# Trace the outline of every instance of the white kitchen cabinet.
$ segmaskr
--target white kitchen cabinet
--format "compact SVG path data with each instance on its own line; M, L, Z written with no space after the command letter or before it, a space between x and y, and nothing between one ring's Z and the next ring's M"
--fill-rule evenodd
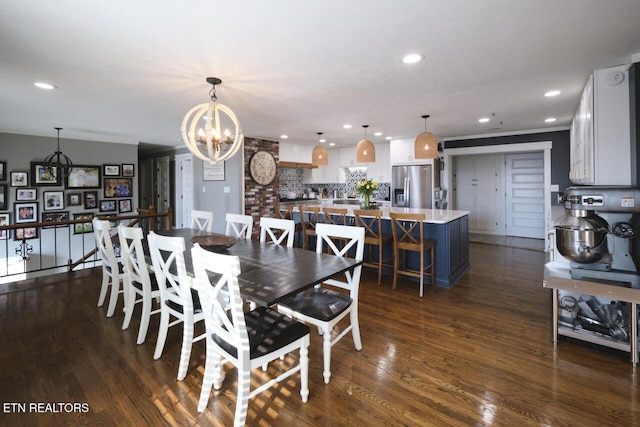
M279 149L280 161L288 162L305 163L311 163L312 159L311 156L313 147L305 145L300 144L296 144L285 142L280 142Z
M372 164L365 164L367 168L367 177L378 182L391 182L390 150L390 146L389 143L381 143L379 144L375 144L376 156L376 161Z
M636 183L632 173L632 156L630 132L629 91L628 73L623 65L595 71L589 78L583 91L579 105L571 125L570 140L570 180L576 184L601 185L631 185Z
M414 145L415 139L408 140L408 139L402 140L390 140L390 165L399 164L407 164L416 161L414 157ZM423 161L422 159L417 162Z
M499 218L498 199L498 188L499 184L498 173L500 155L492 154L485 155L457 156L455 162L455 193L456 209L470 211L469 220L469 228L471 232L490 233L496 233L498 229Z
M349 147L343 147L338 149L339 153L339 165L342 167L351 167L355 166L355 147L351 146Z

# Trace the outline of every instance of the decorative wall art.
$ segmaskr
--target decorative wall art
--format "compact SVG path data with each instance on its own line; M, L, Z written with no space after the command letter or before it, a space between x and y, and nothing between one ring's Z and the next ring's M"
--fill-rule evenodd
M15 223L22 223L37 222L38 214L38 203L15 203L14 206Z
M28 172L14 171L13 170L10 174L11 178L11 186L14 187L24 187L28 186Z
M134 177L134 173L135 169L134 168L134 164L122 164L122 176L125 177Z
M67 204L69 207L74 206L81 206L82 204L82 194L80 193L73 193L69 192L71 193L67 193Z
M36 227L26 227L28 228L23 228L15 229L14 238L16 241L20 240L33 239L38 237L38 228Z
M100 202L100 206L99 211L102 212L116 212L117 209L116 200L101 200Z
M203 161L203 180L208 181L225 181L225 162L220 162L214 165L207 161Z
M16 201L33 201L37 200L37 189L33 188L17 188L16 191Z
M0 213L0 226L10 225L10 214L8 213ZM7 240L8 230L0 230L0 240Z
M63 191L43 191L43 198L44 202L43 206L43 210L57 210L64 209L64 195Z
M100 188L101 178L101 166L74 166L69 169L69 174L66 179L65 187L69 189L74 189L83 188L88 189L93 188L97 189Z
M56 167L50 167L46 166L41 162L31 162L31 181L33 186L55 186L60 185L59 175Z
M108 165L106 164L102 166L104 167L103 171L103 175L106 176L119 176L120 174L120 166L118 165Z
M73 214L73 219L75 220L84 219L88 219L88 222L74 224L74 234L80 234L89 233L93 232L93 226L91 221L95 215L92 213L79 213L77 214Z
M98 192L96 191L85 191L84 194L84 208L87 209L94 209L98 207Z
M122 213L127 213L132 212L132 206L131 199L121 199L123 200L118 200L119 206L119 212Z
M8 201L7 185L5 184L0 184L0 210L4 210L7 209L7 199Z
M69 212L65 211L58 212L42 212L42 222L54 222L65 221L69 220ZM60 224L62 225L50 226L43 226L43 228L64 228L68 227L68 224Z
M0 181L6 181L7 177L6 170L6 162L4 161L0 161Z
M132 197L132 178L104 178L104 183L103 194L104 198Z

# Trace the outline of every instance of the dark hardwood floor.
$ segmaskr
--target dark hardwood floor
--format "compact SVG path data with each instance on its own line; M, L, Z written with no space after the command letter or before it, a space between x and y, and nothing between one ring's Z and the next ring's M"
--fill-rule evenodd
M312 426L525 425L564 426L640 426L640 408L636 374L627 354L565 340L553 348L550 291L541 287L544 252L479 244L471 244L471 271L452 289L426 287L424 299L418 297L417 284L402 280L397 291L390 290L391 277L385 276L381 287L376 286L376 273L367 270L361 285L360 316L363 350L356 353L349 335L333 348L331 384L322 383L322 341L313 330L310 352L310 397L306 405L300 401L298 376L250 400L247 425ZM28 290L15 291L15 285L0 296L0 403L0 426L93 426L232 425L235 406L235 370L229 368L222 389L213 393L206 411L199 415L196 409L203 374L204 342L194 345L188 377L179 383L176 378L182 329L171 328L162 359L152 360L159 319L152 319L146 343L136 346L137 312L128 331L121 331L123 315L119 308L113 318L105 318L106 308L96 308L101 272L96 269L27 282ZM54 405L74 402L86 405L77 413L64 413L67 408ZM278 370L277 362L269 367L268 374ZM263 374L258 370L253 377L257 381Z

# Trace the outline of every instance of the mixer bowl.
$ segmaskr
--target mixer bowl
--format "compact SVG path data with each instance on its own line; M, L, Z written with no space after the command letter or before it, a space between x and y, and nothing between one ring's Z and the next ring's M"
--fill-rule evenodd
M607 230L602 228L598 229L576 229L569 227L556 226L556 245L559 252L565 257L575 262L582 263L593 263L598 261L608 252L607 243Z

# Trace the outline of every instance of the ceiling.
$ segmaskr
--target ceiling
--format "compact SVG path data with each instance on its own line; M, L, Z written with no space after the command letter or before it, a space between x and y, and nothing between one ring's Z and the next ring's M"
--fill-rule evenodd
M355 144L363 137L362 124L370 125L367 136L376 143L389 135L395 139L411 139L424 130L423 113L432 115L426 125L439 139L530 130L566 128L573 117L583 85L592 70L623 64L640 60L640 4L639 0L341 0L149 1L23 0L0 2L0 132L55 136L54 126L63 127L62 138L181 146L179 129L184 115L194 105L210 101L206 76L218 76L223 82L217 89L218 101L235 110L245 135L276 140L286 133L292 143L315 144L319 130L337 146ZM402 56L415 51L425 58L413 66L401 63ZM47 92L32 85L39 80L58 86ZM563 91L558 97L546 98L542 95L551 88ZM482 125L477 119L495 114L495 119ZM550 117L558 119L553 124L543 122ZM346 122L354 126L349 130L342 128Z

